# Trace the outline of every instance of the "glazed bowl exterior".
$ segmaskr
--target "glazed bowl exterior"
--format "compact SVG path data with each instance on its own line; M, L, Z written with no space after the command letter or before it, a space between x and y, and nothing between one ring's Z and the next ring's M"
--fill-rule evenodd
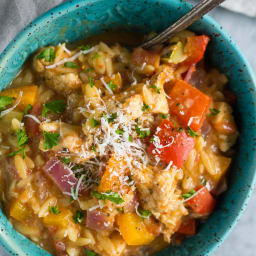
M217 22L208 16L193 24L190 29L200 34L206 34L212 37L206 55L207 62L220 70L228 76L230 87L237 97L236 113L235 113L240 132L236 155L232 164L228 181L228 189L219 199L216 209L205 224L201 225L196 236L186 239L180 247L169 247L156 254L163 256L203 256L210 255L216 247L220 245L240 217L246 206L249 196L253 190L255 178L256 154L255 148L256 144L256 108L255 104L256 100L255 81L252 70L240 51L230 37ZM63 41L70 42L109 30L119 28L145 33L155 31L159 32L166 28L169 24L176 20L190 9L190 5L181 0L77 0L75 1L68 1L44 14L23 29L0 55L0 90L5 88L14 78L27 58L40 47L51 44L55 45ZM0 209L0 242L11 255L28 256L45 256L49 254L14 230Z

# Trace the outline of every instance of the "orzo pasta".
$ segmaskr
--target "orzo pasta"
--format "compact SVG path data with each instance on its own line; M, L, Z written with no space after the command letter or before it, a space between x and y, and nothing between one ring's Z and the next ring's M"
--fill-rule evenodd
M226 174L231 162L238 133L232 112L235 97L227 87L227 77L216 70L207 66L203 58L209 39L207 35L197 35L185 30L166 43L148 51L138 47L132 51L116 43L95 42L91 44L65 46L65 43L40 49L25 65L21 72L8 88L0 93L0 152L1 156L0 185L2 205L9 220L18 231L54 255L80 256L85 255L119 256L146 255L151 254L172 242L178 244L187 236L195 235L197 225L214 210L217 196L226 189Z

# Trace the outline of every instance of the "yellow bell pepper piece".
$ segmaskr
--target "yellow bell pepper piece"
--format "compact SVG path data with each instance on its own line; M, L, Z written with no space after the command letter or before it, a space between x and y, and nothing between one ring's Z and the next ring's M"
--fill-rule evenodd
M118 215L117 219L117 223L119 227L120 232L123 238L128 245L146 245L152 242L155 238L155 236L147 230L146 226L144 223L143 219L135 213L126 213Z
M8 96L14 98L18 98L20 94L20 91L23 91L23 94L20 103L17 107L19 109L23 111L24 111L28 104L34 105L36 99L38 88L36 85L30 85L28 86L23 86L15 88L11 88L0 92L0 96Z
M24 221L24 220L29 218L30 214L30 213L29 209L25 206L18 200L17 200L13 202L10 209L10 216L19 221Z
M50 213L45 217L43 219L44 224L47 226L55 226L61 228L67 228L70 226L73 221L72 216L72 212L69 210L65 209L61 209L59 214L54 214Z

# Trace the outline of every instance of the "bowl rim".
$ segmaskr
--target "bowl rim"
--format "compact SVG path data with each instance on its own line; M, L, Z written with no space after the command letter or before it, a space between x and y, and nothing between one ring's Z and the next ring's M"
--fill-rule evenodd
M44 23L48 21L50 17L54 15L56 18L64 15L64 11L68 8L71 10L77 6L81 7L88 4L97 2L103 0L69 0L71 1L64 2L54 7L43 13L37 17L31 22L22 29L16 35L9 43L0 55L0 62L4 67L9 56L15 53L15 48L14 46L20 43L25 39L28 34L33 32L35 25ZM206 14L201 20L201 22L214 26L214 28L223 38L227 43L236 56L237 55L240 61L244 64L244 68L246 69L254 87L256 87L256 78L253 70L250 64L247 60L242 52L239 47L226 30L213 18ZM221 239L210 245L208 249L208 253L205 255L210 255L214 250L220 246L230 233L236 225L240 218L243 214L245 210L249 200L253 192L256 182L256 166L253 174L253 178L251 181L251 187L247 189L241 207L240 211L234 216L231 225L227 227L226 231L222 235ZM19 248L15 248L15 243L13 243L12 238L6 236L0 232L0 245L4 248L9 252L15 255L19 255ZM0 228L5 221L9 222L5 215L0 208ZM180 0L174 0L190 8L193 6L191 3ZM168 0L158 0L161 2L165 2L168 6ZM11 226L11 230L18 233L15 229ZM27 240L29 242L37 246L33 241ZM44 256L50 255L46 250ZM20 239L24 239L23 236L17 238ZM26 254L22 254L23 256L28 255ZM256 158L256 151L254 155ZM152 1L154 0L147 0ZM1 73L1 66L0 71Z

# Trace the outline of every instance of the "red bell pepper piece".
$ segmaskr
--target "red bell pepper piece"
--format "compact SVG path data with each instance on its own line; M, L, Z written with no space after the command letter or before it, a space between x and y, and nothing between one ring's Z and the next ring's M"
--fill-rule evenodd
M172 161L174 165L181 169L190 152L194 146L194 139L188 135L183 129L180 133L176 128L174 128L171 122L167 120L163 120L159 127L156 130L154 137L154 141L149 144L148 148L148 152L153 155L159 157L160 159L168 164Z
M187 220L181 223L181 224L178 231L176 232L184 235L187 235L192 236L196 234L196 220L194 219L190 219L188 220Z
M198 131L202 126L211 103L211 98L208 96L184 81L178 80L173 87L169 93L170 98L169 102L170 114L176 116L180 124L186 127L190 126L189 127L195 131Z

